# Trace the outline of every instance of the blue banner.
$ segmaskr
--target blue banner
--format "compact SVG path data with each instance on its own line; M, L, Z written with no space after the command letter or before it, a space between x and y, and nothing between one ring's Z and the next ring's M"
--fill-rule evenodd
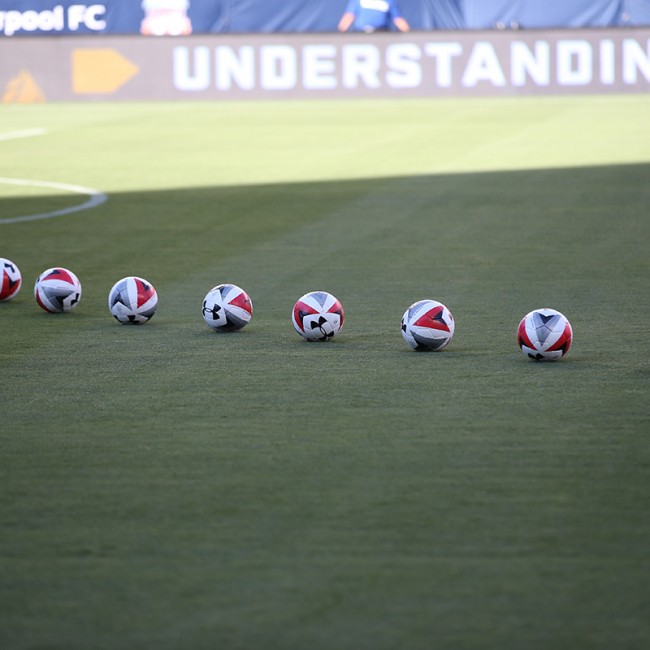
M83 3L76 0L3 0L0 4L0 35L8 36L74 34L107 34L180 35L219 33L268 33L335 32L349 0L107 0ZM637 26L650 25L650 0L520 0L396 0L410 29L419 31L473 29L531 29ZM389 4L384 0L360 0L364 5L378 11ZM396 29L391 23L387 29Z

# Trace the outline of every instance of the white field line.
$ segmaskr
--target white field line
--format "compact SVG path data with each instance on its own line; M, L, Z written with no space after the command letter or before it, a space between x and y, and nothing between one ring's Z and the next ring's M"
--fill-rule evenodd
M48 188L86 195L90 198L83 203L78 205L50 212L6 218L0 218L0 224L5 224L32 221L46 219L61 216L80 211L96 207L107 200L107 195L95 189L63 183L22 179L4 178L0 177L0 184L5 184Z
M31 129L2 133L0 133L0 141L7 140L30 137L47 134L47 130L43 128L33 128Z

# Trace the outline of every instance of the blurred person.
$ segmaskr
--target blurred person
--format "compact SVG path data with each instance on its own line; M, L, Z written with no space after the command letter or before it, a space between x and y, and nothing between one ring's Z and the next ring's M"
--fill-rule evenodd
M187 13L189 6L189 0L142 0L141 6L145 13L145 16L141 24L140 34L157 36L170 35L175 36L192 34L192 25Z
M398 6L396 0L349 0L346 10L338 25L338 30L342 32L351 31L369 32L389 30L392 22L400 32L406 32L410 30L408 22L404 19Z

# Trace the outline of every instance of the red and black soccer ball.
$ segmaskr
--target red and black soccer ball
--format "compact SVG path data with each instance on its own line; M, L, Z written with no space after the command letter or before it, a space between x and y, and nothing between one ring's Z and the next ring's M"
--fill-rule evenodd
M249 323L252 317L253 311L252 301L247 293L237 285L225 283L213 287L206 295L202 304L202 315L207 325L217 332L233 332L239 330Z
M69 312L78 306L82 293L81 284L77 276L70 270L60 267L55 267L46 270L37 278L34 289L35 300L41 308L50 313L60 313Z
M343 307L337 298L325 291L314 291L304 295L295 303L292 313L292 321L296 332L308 341L327 341L333 338L342 328L345 317Z
M153 285L145 279L135 276L128 276L118 281L112 288L109 294L108 305L111 313L117 321L123 324L132 324L136 325L145 323L151 319L156 312L158 301L157 293Z
M573 340L573 333L571 325L567 318L559 311L549 308L544 308L531 311L520 321L517 332L517 339L519 347L525 356L535 361L554 360L560 359L568 353Z
M16 264L9 260L4 258L0 258L0 302L9 301L18 294L22 284L22 276L19 269Z
M401 332L404 339L411 348L417 351L439 351L446 347L452 339L455 331L455 322L453 316L444 304L434 300L419 300L410 306L403 315L401 323Z

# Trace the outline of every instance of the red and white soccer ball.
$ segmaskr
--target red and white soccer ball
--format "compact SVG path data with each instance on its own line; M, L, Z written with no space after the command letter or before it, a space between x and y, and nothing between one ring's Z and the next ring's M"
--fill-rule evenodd
M404 339L411 348L417 351L440 351L452 340L455 328L455 324L453 316L446 306L434 300L420 300L409 307L404 314L401 323L401 332Z
M314 291L304 295L295 303L292 313L292 321L295 329L302 337L309 341L327 341L334 337L342 328L344 321L344 311L340 301L331 294L324 291Z
M54 267L45 271L37 278L34 289L35 299L41 308L50 313L56 313L69 312L77 306L80 300L82 292L81 283L75 274L69 270L61 267Z
M249 323L252 317L253 307L251 299L243 289L233 284L224 283L213 287L206 295L202 304L202 315L207 325L217 332L231 332L239 330Z
M517 334L518 344L523 354L529 358L538 361L559 359L566 355L572 343L573 337L572 328L567 318L561 312L548 308L532 310L519 323Z
M111 313L118 322L125 324L143 324L152 318L156 311L158 302L157 292L152 284L145 279L135 276L128 276L118 281L112 288L109 294L108 305Z
M9 301L18 294L22 284L22 276L17 266L11 261L4 258L0 258L0 302Z

